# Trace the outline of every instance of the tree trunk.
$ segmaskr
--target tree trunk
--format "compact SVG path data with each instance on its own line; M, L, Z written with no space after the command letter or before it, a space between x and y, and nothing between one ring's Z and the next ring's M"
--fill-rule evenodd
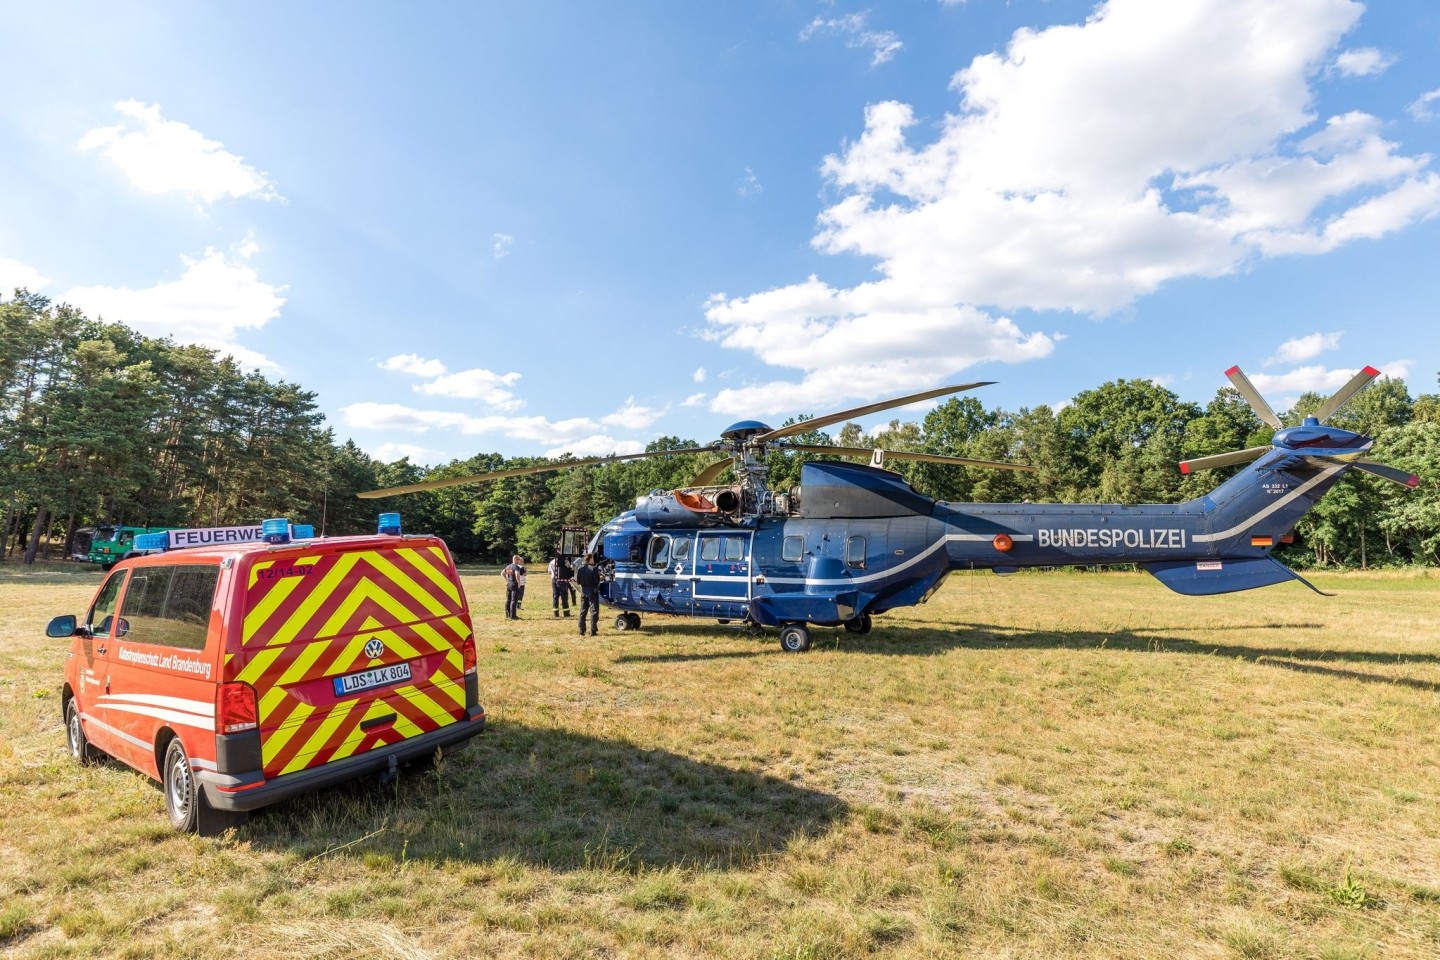
M62 559L68 560L73 552L74 544L76 535L75 520L75 515L73 510L69 515L66 521L66 534L62 554Z
M1360 538L1361 570L1367 569L1366 542L1366 534L1364 526L1362 522L1360 529Z
M46 529L47 509L42 506L37 511L36 519L31 532L29 545L25 552L22 562L27 565L34 564L42 533Z

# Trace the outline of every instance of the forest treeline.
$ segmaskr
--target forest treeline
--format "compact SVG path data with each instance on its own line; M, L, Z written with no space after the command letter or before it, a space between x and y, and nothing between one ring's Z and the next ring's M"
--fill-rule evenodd
M680 451L669 457L523 476L382 500L359 500L362 491L541 462L489 452L436 467L376 460L327 426L312 391L244 369L212 349L143 336L123 325L93 320L66 305L20 290L0 304L0 502L4 508L0 561L66 555L77 530L108 523L141 526L219 526L284 516L336 535L372 531L379 511L399 510L409 531L438 533L464 561L501 561L516 551L537 560L548 553L562 524L595 528L650 490L683 487L716 456L682 452L701 445L690 438L661 437L646 449ZM1033 464L1037 473L958 468L922 462L889 463L922 491L943 500L981 502L1178 502L1214 488L1228 470L1182 476L1178 460L1269 443L1271 432L1232 388L1223 388L1203 408L1148 380L1121 379L1081 393L1063 408L988 409L974 396L953 397L915 422L894 421L870 435L848 423L833 436L817 430L791 438L794 443L886 448ZM1410 395L1403 380L1382 378L1353 398L1330 422L1375 437L1374 457L1423 478L1414 492L1352 470L1297 527L1295 545L1282 548L1284 560L1300 566L1440 565L1440 394ZM781 490L797 481L803 455L773 452L769 461L771 485ZM1281 419L1296 424L1326 398L1307 392Z

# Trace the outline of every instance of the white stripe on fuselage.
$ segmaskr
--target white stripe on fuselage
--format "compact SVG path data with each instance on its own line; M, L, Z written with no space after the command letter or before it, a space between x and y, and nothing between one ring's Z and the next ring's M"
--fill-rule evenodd
M767 583L833 586L860 585L892 577L923 561L945 546L949 542L993 542L994 535L966 534L947 534L918 554L902 563L875 573L852 577L826 579L773 577L762 573L758 574ZM673 574L661 572L648 573L616 573L616 579L689 580L698 575L692 574ZM705 581L722 581L749 582L749 577L734 577L700 576ZM1011 539L1016 542L1025 542L1034 540L1033 535L1023 534L1012 534Z

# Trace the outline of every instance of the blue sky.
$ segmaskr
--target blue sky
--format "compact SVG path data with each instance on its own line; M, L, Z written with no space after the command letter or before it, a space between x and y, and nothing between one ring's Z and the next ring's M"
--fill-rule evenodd
M1328 393L1366 363L1406 379L1412 393L1435 392L1440 363L1440 175L1440 6L1428 0L1215 0L804 2L655 3L0 3L8 69L0 86L0 290L23 286L151 334L210 344L265 372L314 389L332 427L376 456L434 463L494 450L507 455L633 453L661 434L710 441L730 422L826 412L952 382L999 380L974 394L988 406L1055 405L1113 378L1154 378L1187 399L1206 403L1238 362L1279 410L1308 388Z

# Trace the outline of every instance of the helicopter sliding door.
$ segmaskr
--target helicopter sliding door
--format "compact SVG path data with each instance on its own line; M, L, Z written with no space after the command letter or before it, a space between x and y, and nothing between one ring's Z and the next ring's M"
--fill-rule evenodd
M694 550L691 580L693 584L694 609L695 615L739 619L747 613L751 592L751 542L753 534L748 531L698 531Z

